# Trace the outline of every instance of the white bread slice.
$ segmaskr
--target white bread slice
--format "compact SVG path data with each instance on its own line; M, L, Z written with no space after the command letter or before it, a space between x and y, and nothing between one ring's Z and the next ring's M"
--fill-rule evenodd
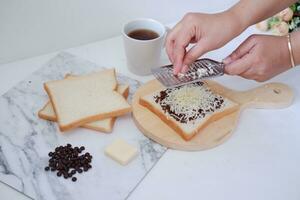
M114 68L98 72L76 77L72 77L72 79L67 79L45 82L44 87L49 97L57 117L58 124L61 131L66 131L90 122L107 118L119 116L127 113L131 111L131 107L121 94L115 91L117 85Z
M81 127L98 131L108 133L112 132L113 127L116 119L116 117L112 117L106 119L94 121L95 122L91 122L81 125ZM43 119L51 121L57 121L56 115L54 111L53 107L50 101L48 101L44 107L38 112L38 116ZM117 90L117 92L121 94L126 100L129 94L129 85L118 85ZM66 77L68 78L72 77L70 76Z
M169 89L159 90L140 98L139 103L147 108L155 114L184 139L188 141L189 140L202 129L211 122L215 121L235 111L239 108L238 104L213 92L206 83L197 83ZM221 106L216 108L218 101ZM161 99L166 93L167 97ZM221 104L220 101L224 101ZM198 110L202 108L202 111Z

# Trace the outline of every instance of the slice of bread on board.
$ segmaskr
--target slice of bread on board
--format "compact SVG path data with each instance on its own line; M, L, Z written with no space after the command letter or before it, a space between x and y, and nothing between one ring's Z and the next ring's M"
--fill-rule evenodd
M44 87L49 97L55 113L56 115L58 124L61 131L66 131L90 122L107 118L123 115L131 111L131 107L123 96L116 91L117 83L114 69L109 69L98 72L96 72L81 76L61 80L51 81L44 83Z
M94 121L95 122L90 122L83 125L80 126L84 128L85 128L102 132L108 133L112 132L112 131L116 117L112 117L106 119ZM43 119L51 121L57 121L56 115L54 111L53 107L50 101L49 100L38 113L38 116ZM124 97L126 100L129 94L129 85L118 85L117 88L117 92L124 96ZM69 78L72 76L68 76L65 78Z
M183 138L188 141L210 123L219 119L237 110L239 106L238 104L226 98L215 93L209 88L207 84L203 82L200 82L179 87L161 90L156 91L140 98L139 103L154 113L171 128Z

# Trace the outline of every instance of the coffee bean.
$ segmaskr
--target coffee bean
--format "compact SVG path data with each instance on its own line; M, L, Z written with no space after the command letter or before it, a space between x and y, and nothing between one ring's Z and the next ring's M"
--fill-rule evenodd
M48 155L50 157L51 157L55 154L53 152L49 152Z
M77 181L77 177L73 177L76 173L76 172L80 173L88 171L88 170L93 167L91 165L92 157L89 152L84 153L86 154L79 155L85 150L85 146L76 147L72 147L72 145L70 144L66 144L68 145L56 147L54 152L49 152L48 155L50 157L48 166L45 167L45 171L59 171L55 174L59 177L63 176L66 179L73 176L72 181Z

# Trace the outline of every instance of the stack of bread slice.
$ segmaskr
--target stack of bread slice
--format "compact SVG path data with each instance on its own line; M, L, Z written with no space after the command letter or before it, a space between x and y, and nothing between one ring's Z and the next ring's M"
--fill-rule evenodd
M62 80L51 81L44 83L44 87L49 97L49 100L43 108L38 112L38 116L43 119L53 121L57 121L60 131L66 131L78 127L82 127L103 132L111 132L115 121L116 117L123 115L131 111L131 107L126 100L129 92L129 85L118 85L114 69L108 69L98 72L96 72L85 75L77 76L68 75Z

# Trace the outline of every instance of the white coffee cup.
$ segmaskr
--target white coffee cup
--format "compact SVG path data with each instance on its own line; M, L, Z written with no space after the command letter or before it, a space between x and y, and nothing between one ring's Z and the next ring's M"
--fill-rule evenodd
M139 75L147 75L151 74L151 68L158 67L161 54L161 51L163 47L167 29L164 25L157 21L152 19L146 18L142 18L140 19L136 19L131 21L124 25L122 32L124 44L125 51L127 59L127 65L129 70L133 73ZM129 37L128 34L135 30L139 30L141 29L145 29L153 31L157 33L158 37L154 39L146 40L140 40Z

